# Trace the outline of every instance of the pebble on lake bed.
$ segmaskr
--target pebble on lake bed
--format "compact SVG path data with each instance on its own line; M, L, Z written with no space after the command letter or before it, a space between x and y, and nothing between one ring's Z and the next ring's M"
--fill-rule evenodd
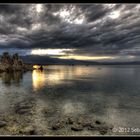
M71 128L71 130L78 131L82 131L83 129L84 128L80 125L75 124L75 126L74 124Z
M63 128L65 126L60 122L56 122L58 123L54 123L52 126L52 130L57 130Z
M94 122L99 125L101 124L101 122L97 120Z
M35 134L35 130L33 126L30 126L26 127L22 130L19 131L20 134L27 135L34 135Z
M7 123L4 121L0 121L0 128L6 126Z
M74 119L70 117L69 117L66 122L66 124L73 124L74 123Z
M16 104L15 107L15 113L22 115L22 114L31 115L32 109L34 105L35 104L31 101L33 100L23 100L23 101Z

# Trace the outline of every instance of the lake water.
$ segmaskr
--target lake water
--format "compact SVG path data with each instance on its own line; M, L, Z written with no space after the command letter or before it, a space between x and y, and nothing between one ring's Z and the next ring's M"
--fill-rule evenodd
M140 70L140 66L102 66L74 66L54 65L50 65L45 67L44 71L34 70L33 72L19 73L21 72L11 73L0 73L0 115L12 113L12 108L14 104L24 99L33 98L36 100L36 109L35 107L36 114L32 117L32 121L43 136L48 134L53 135L61 135L66 134L70 135L74 134L83 135L92 135L93 133L88 131L78 132L74 133L67 130L67 132L62 131L54 132L49 131L46 120L45 121L46 117L42 115L41 109L44 108L51 110L50 114L47 117L48 120L56 119L60 117L71 116L80 116L85 115L100 119L114 126L112 134L114 135L129 134L131 135L136 134L140 135ZM8 128L3 130L4 134L9 134ZM11 124L10 131L14 125Z

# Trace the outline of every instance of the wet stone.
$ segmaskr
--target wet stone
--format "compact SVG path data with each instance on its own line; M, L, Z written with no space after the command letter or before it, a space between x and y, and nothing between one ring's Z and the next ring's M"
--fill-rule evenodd
M73 124L74 123L74 119L72 118L68 118L66 122L66 124Z
M92 122L90 121L84 121L82 124L83 127L89 127L90 126L91 127L92 126Z
M101 125L103 126L97 126L96 129L97 131L98 129L99 133L103 135L107 133L109 129L109 127L105 125Z
M54 123L52 126L52 130L57 130L63 128L65 126L60 122L56 122L58 123Z
M0 128L6 126L7 123L4 121L0 121Z
M78 125L79 124L83 123L84 119L85 120L83 117L79 117L77 120Z
M71 128L71 130L76 131L82 131L83 129L84 128L80 125L75 124L75 126L74 124Z
M15 113L22 115L22 114L26 114L27 116L27 114L30 115L31 114L30 110L26 109L20 109L15 111L17 112Z
M48 113L48 109L44 108L42 111L42 113L47 114Z
M88 127L92 125L92 122L91 118L85 117L81 117L77 120L77 124L79 124L83 126L84 127Z
M35 130L33 126L28 126L30 127L25 127L24 129L19 131L20 134L27 135L35 135Z
M108 128L101 128L99 131L101 135L105 135L108 131Z
M94 122L98 125L102 124L101 123L101 122L97 120Z
M94 124L90 124L88 127L88 130L95 130L96 128Z
M20 104L17 106L20 110L21 107L21 109L25 109L32 108L34 106L31 104Z
M108 132L109 128L107 125L103 124L99 125L98 124L94 124L92 125L87 129L90 130L96 130L97 131L102 135L106 134Z
M15 106L15 111L16 113L21 115L24 114L29 114L30 115L31 114L31 110L34 104L33 105L32 99L29 103L29 101L23 101L19 103L18 102Z

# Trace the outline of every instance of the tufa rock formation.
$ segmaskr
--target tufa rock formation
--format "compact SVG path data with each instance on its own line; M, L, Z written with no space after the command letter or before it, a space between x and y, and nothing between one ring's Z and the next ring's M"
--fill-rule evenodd
M26 64L23 63L23 62L19 57L17 53L16 53L12 56L10 56L8 52L4 52L2 56L1 55L0 64L0 71L3 72L19 71L24 71L33 70L33 69L32 65Z

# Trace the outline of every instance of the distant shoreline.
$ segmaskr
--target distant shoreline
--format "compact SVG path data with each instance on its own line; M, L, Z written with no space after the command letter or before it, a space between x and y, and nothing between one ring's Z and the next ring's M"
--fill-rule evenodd
M105 65L140 65L140 64L133 64L135 63L130 64L124 63L110 64L58 64L57 63L55 64L56 63L52 64L45 63L47 64L43 63L45 64L41 63L27 63L25 64L34 65L44 65L42 66L47 65L65 65L70 66L74 66L78 65L76 66L81 65L90 66L95 65L96 67L96 65L100 66Z
M36 57L32 56L19 56L23 62L24 64L29 65L73 65L71 66L76 65L88 65L86 66L93 65L140 65L140 61L135 61L127 62L123 61L125 62L103 62L95 61L81 60L67 59L69 60L64 59L52 58L46 57L48 58L44 57L46 58L42 57L38 56L39 57L34 56Z

